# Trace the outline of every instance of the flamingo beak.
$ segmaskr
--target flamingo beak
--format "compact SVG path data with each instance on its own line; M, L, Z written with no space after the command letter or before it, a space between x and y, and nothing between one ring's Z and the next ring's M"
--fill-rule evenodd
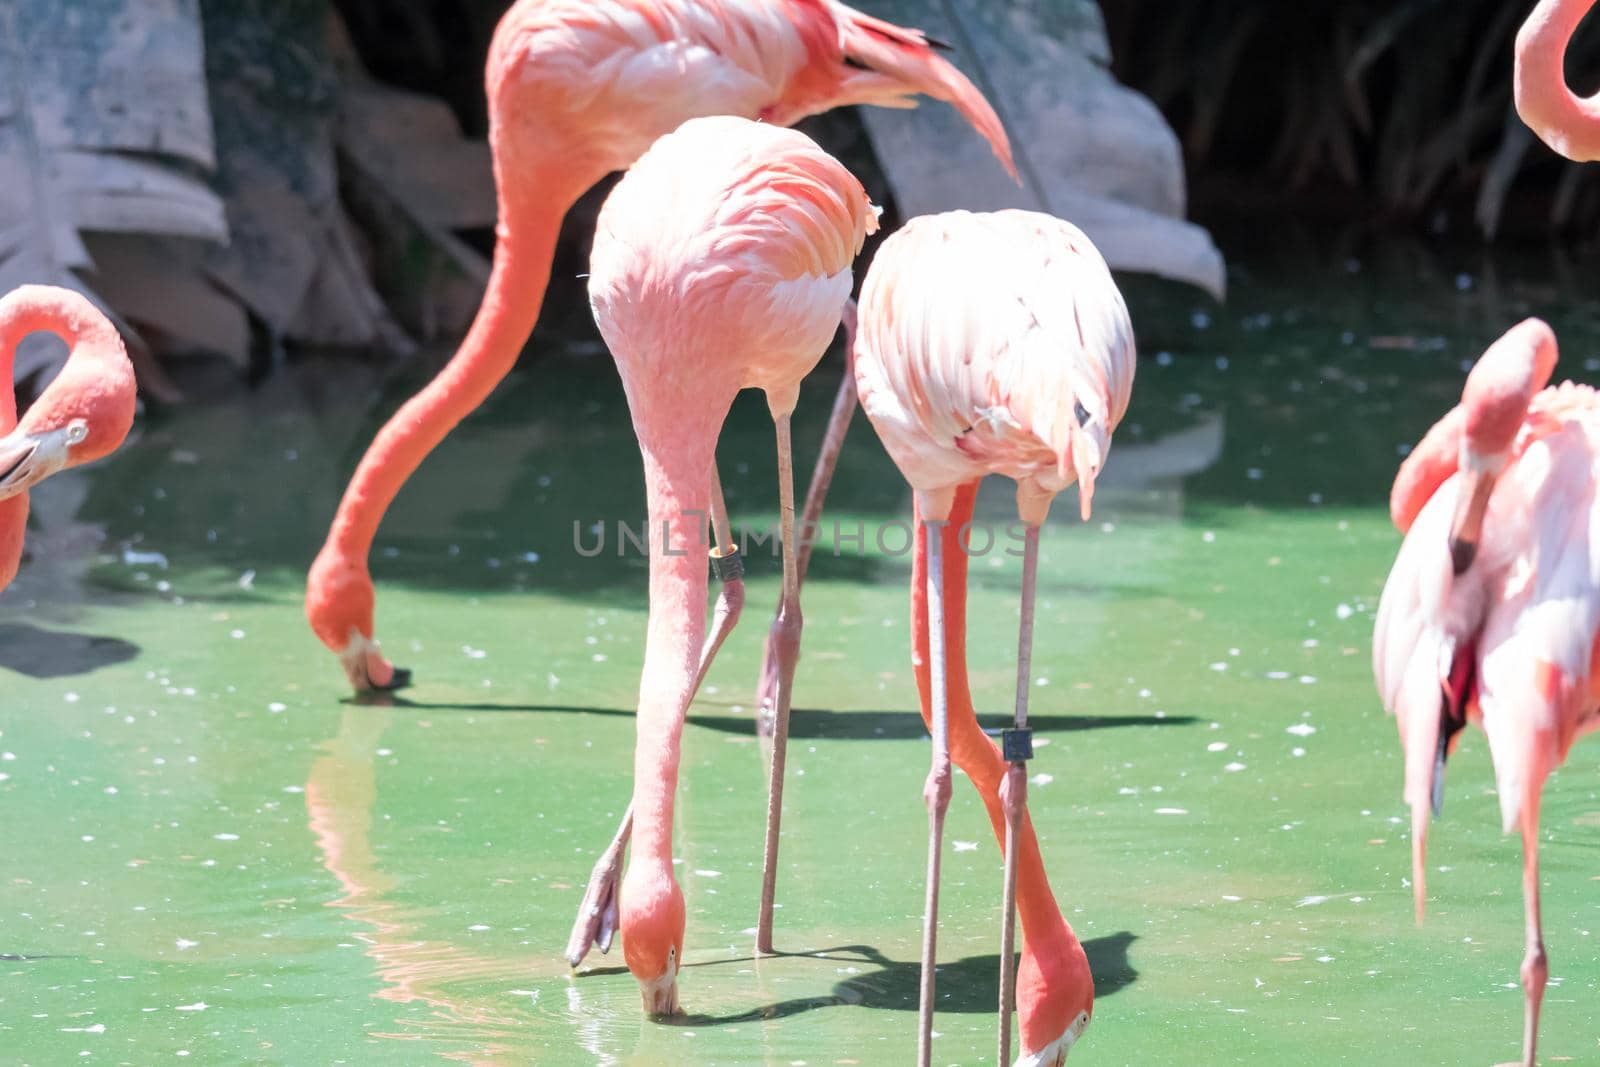
M667 974L652 982L641 982L641 992L644 1010L650 1015L667 1016L678 1014L680 1010L676 973L669 970Z
M395 691L410 685L411 673L408 669L396 667L382 655L377 640L366 637L352 626L350 640L339 657L349 683L357 694Z
M1459 577L1467 571L1475 558L1481 536L1483 521L1498 471L1476 467L1469 467L1464 470L1462 486L1449 532L1449 545L1454 575Z
M1426 908L1426 855L1429 827L1429 807L1426 803L1412 802L1412 825L1413 867L1412 882L1414 901L1415 920L1418 926L1423 925ZM1436 790L1442 779L1442 774L1435 781Z
M19 427L0 439L0 499L9 498L25 491L68 465L70 449L88 435L87 423L80 419L74 419L67 426L44 432L30 432Z
M1088 521L1091 516L1095 481L1103 463L1105 449L1096 435L1080 428L1071 434L1070 455L1063 455L1059 461L1059 472L1064 478L1069 459L1079 487L1080 508L1081 520Z

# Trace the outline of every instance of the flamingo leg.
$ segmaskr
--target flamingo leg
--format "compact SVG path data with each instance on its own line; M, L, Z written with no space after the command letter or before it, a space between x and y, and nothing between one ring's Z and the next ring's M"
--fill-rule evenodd
M771 637L778 669L778 683L769 774L768 803L763 860L762 888L758 916L756 949L759 954L772 954L772 928L785 766L794 674L798 659L802 620L799 599L798 563L796 550L791 417L786 413L776 419L783 557L783 592Z
M1536 793L1524 802L1521 831L1523 842L1523 884L1526 914L1526 951L1520 974L1525 996L1525 1022L1522 1067L1534 1067L1541 1005L1548 977L1548 963L1542 936L1538 852L1539 797Z
M945 646L941 530L943 523L924 521L922 535L926 538L928 565L927 589L932 689L932 762L923 793L929 816L929 833L919 1009L918 1065L924 1067L930 1065L934 1002L938 904L943 827L951 792L951 769L948 738L948 693Z
M1011 1021L1015 999L1015 931L1018 860L1017 846L1026 805L1027 776L1026 761L1032 757L1031 733L1028 727L1028 703L1031 686L1031 658L1040 527L1034 523L1026 526L1019 629L1014 728L1003 733L1003 753L1009 765L1000 788L1000 797L1005 820L1005 830L1001 944L999 1062L1002 1067L1010 1063Z
M823 506L845 438L858 405L858 395L854 371L854 341L856 329L856 303L852 300L846 303L842 322L845 336L846 363L808 489L800 524L800 539L797 554L797 588L804 581L820 521ZM762 736L771 736L777 703L778 683L778 661L775 650L780 621L775 617L765 643L757 692L757 731Z
M712 566L720 581L720 591L713 609L713 619L703 646L693 691L697 693L718 651L739 620L744 601L743 565L738 546L734 543L720 479L713 463L711 483L711 522L716 541L710 552Z
M617 926L617 890L623 851L631 836L633 813L630 804L610 845L596 862L570 935L565 955L570 965L577 968L592 946L607 954ZM740 617L744 600L742 559L734 542L720 479L713 463L711 478L711 525L716 541L710 552L712 566L722 582L691 693L697 693L716 654Z

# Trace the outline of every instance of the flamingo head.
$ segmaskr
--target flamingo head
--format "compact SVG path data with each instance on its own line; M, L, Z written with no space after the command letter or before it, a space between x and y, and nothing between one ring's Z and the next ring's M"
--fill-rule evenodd
M133 424L137 400L136 380L121 337L95 306L77 292L45 286L23 286L0 300L0 347L9 350L25 336L38 332L54 333L65 340L71 352L63 368L11 432L0 438L0 500L22 493L55 472L103 458L121 445Z
M410 683L410 671L396 667L382 655L373 633L374 589L364 561L342 552L330 543L319 553L308 574L305 612L312 629L323 643L338 656L352 688L358 693L396 690Z
M1487 506L1495 482L1511 457L1531 400L1549 381L1557 360L1556 340L1548 324L1530 317L1512 328L1489 347L1468 376L1461 403L1464 413L1458 466L1464 477L1448 540L1455 574L1465 574L1476 553Z
M1062 919L1060 936L1048 938L1036 935L1025 940L1017 975L1016 997L1022 1050L1014 1067L1060 1067L1089 1024L1093 1012L1094 983L1085 951Z
M646 864L630 865L621 888L620 918L625 961L640 985L644 1010L650 1015L674 1015L680 1011L677 978L682 962L686 915L683 893L669 871L654 871Z

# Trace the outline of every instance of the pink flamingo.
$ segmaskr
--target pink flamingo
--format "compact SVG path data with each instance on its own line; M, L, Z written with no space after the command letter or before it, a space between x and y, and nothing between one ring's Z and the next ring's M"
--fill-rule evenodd
M1479 721L1489 740L1505 830L1522 832L1527 951L1520 972L1526 998L1523 1067L1534 1065L1541 1002L1548 975L1539 904L1538 833L1540 799L1546 777L1564 760L1575 738L1600 724L1600 556L1592 550L1600 530L1596 475L1600 468L1600 398L1587 386L1546 387L1558 358L1555 338L1546 323L1530 318L1509 331L1485 352L1467 378L1461 403L1434 426L1401 467L1390 499L1394 522L1406 535L1380 602L1374 637L1374 671L1383 703L1397 718L1405 754L1405 797L1413 813L1413 891L1418 922L1423 919L1429 810L1442 806L1444 764L1466 722Z
M10 381L16 347L28 334L43 332L57 334L70 348L67 362L19 423L12 389L0 390L0 467L0 589L10 584L20 565L29 505L28 490L53 473L101 458L122 445L135 415L137 390L134 373L121 337L103 314L78 292L50 286L27 284L0 298L0 376Z
M923 945L919 1061L930 1062L942 831L950 793L952 753L981 793L1005 852L1002 925L1000 1057L1009 1059L1014 910L1020 904L1025 940L1016 1002L1022 1019L1023 1065L1059 1064L1089 1022L1094 988L1085 953L1051 896L1026 808L1026 760L1032 756L1027 713L1039 531L1055 495L1077 481L1083 519L1089 516L1094 482L1129 400L1136 361L1133 337L1125 305L1102 258L1082 232L1064 221L1033 212L1006 211L993 214L952 213L915 219L881 246L864 283L859 307L855 371L863 408L913 490L919 535L913 591L914 664L933 743L932 765L924 791L930 825ZM977 482L991 472L1013 478L1025 532L1015 720L1001 755L979 729L966 684L964 647L966 559L960 545L971 518Z
M409 679L380 653L373 627L375 593L366 562L379 522L406 479L457 423L479 405L513 365L537 318L562 218L574 202L605 175L628 167L655 139L693 117L730 113L782 126L844 104L912 107L917 93L949 101L989 140L1001 161L1015 174L1001 122L971 83L932 50L924 35L870 17L834 0L520 0L502 18L490 49L485 78L500 216L492 272L480 310L461 348L439 375L389 419L359 464L308 577L306 614L314 632L339 658L354 689L395 688Z
M784 558L779 726L773 752L757 950L769 952L786 722L799 633L790 420L802 377L821 359L852 289L851 263L877 218L859 182L801 133L735 118L702 118L688 122L647 151L608 197L598 220L589 284L592 309L621 374L644 459L650 530L650 610L638 712L632 820L634 852L620 887L619 913L625 958L650 1013L678 1011L677 973L683 957L685 906L671 867L671 835L682 728L699 666L708 578L705 561L688 549L700 543L713 487L716 437L736 392L748 386L764 390L776 424Z
M1515 42L1513 88L1516 108L1523 120L1553 151L1579 162L1600 159L1600 96L1576 97L1566 83L1563 58L1573 35L1595 0L1540 0L1521 26Z

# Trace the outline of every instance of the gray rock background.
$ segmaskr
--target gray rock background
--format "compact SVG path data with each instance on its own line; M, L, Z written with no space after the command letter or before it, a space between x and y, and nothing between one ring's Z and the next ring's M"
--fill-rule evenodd
M1117 83L1107 68L1110 52L1102 16L1095 0L1014 0L962 3L955 0L859 0L856 6L877 16L920 29L951 46L951 59L989 98L1007 127L1025 187L1017 187L954 109L931 101L912 111L864 108L861 113L902 212L908 216L961 208L984 210L1018 207L1048 212L1074 222L1092 238L1112 268L1150 273L1197 285L1221 300L1225 290L1224 261L1206 231L1186 221L1185 179L1179 142L1155 106L1144 96Z

